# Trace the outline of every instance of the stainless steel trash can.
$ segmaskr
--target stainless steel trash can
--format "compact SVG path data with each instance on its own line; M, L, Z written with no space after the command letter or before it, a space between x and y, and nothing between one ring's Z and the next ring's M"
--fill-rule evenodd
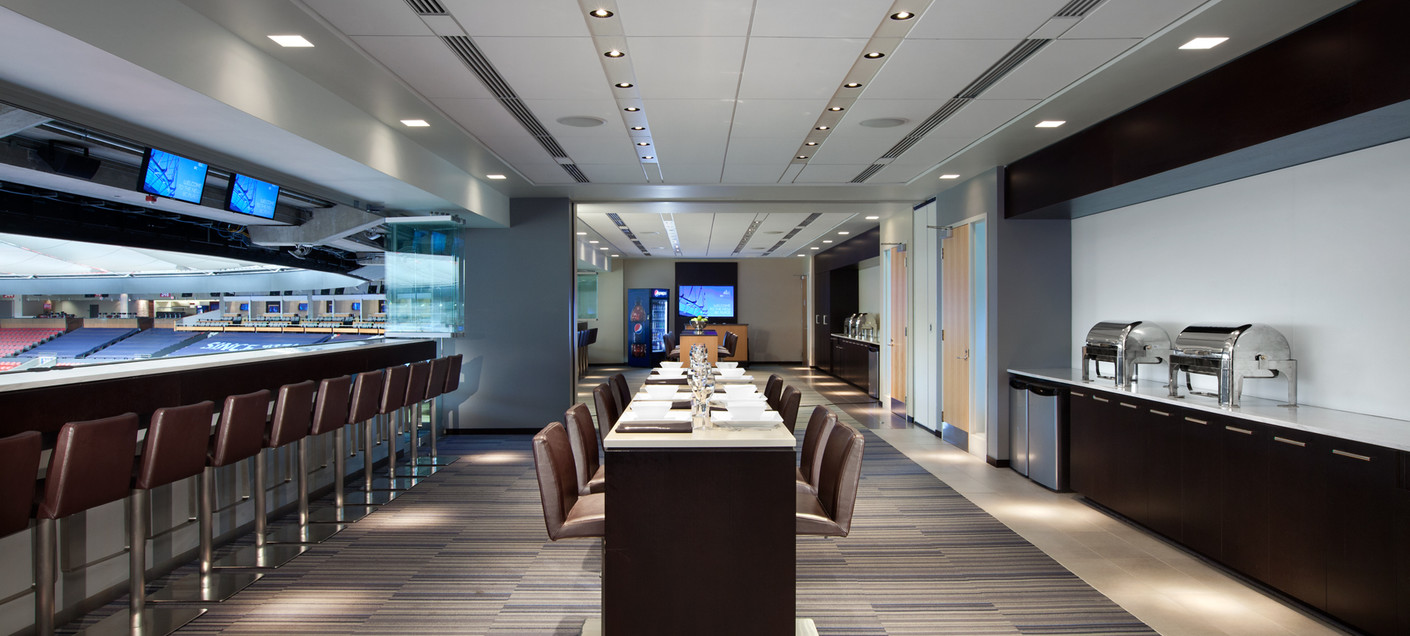
M1064 406L1065 391L1056 387L1030 383L1027 388L1027 428L1028 442L1027 474L1033 480L1055 491L1065 491L1067 487L1066 481L1065 450L1066 410Z
M1029 447L1029 385L1016 378L1010 378L1009 387L1010 457L1010 467L1020 474L1027 476L1030 470L1029 461L1030 452Z

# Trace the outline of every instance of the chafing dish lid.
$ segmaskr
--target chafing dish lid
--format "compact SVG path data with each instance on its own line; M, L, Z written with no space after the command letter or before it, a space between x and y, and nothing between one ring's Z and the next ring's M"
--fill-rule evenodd
M1188 327L1179 334L1174 344L1176 353L1186 356L1217 356L1237 349L1273 360L1291 359L1290 348L1285 337L1275 329L1265 324L1254 323L1235 326L1220 326L1196 325Z
M1089 331L1086 337L1087 346L1108 347L1114 347L1125 342L1127 336L1131 329L1140 324L1140 321L1102 321L1093 326Z

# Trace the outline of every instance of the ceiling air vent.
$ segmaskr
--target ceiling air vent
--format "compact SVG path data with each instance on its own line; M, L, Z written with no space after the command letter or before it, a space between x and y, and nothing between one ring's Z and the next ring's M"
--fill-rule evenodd
M1080 18L1086 16L1096 5L1100 4L1102 0L1072 0L1056 13L1054 17Z
M585 183L589 182L588 177L574 164L562 164L562 168L579 183Z
M1025 39L956 96L958 98L976 98L984 91L1004 77L1021 63L1039 50L1051 40L1045 39Z
M852 183L860 183L864 182L869 178L885 167L885 164L872 164L851 180Z
M936 127L952 116L971 100L965 99L951 99L928 117L883 155L882 159L895 159L908 150ZM876 171L864 174L869 177Z
M408 5L419 15L447 15L448 13L444 7L436 0L407 0Z
M608 217L623 233L634 246L645 256L650 256L650 253L636 236L627 226L617 213L608 213ZM572 167L576 170L576 166Z

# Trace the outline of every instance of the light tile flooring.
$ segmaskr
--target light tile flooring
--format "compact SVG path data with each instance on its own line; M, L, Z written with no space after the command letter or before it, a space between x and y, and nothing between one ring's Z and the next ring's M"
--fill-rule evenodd
M750 371L760 383L771 373L779 373L789 382L812 390L817 398L809 402L806 389L803 413L822 401L864 426L1003 523L1139 619L1161 633L1172 636L1187 635L1294 635L1351 634L1276 598L1147 531L1091 507L1077 495L1052 492L1009 469L991 467L982 459L944 442L926 430L905 424L874 403L862 403L865 397L829 376L798 366L755 365ZM597 368L582 382L591 405L590 387L618 369ZM628 374L633 389L641 382Z

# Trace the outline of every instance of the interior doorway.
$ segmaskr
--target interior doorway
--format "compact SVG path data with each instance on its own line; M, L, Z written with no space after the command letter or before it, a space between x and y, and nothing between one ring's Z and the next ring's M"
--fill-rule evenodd
M940 245L941 295L941 369L942 378L941 401L942 438L963 449L969 450L971 426L970 411L971 389L970 363L971 357L971 227L965 224L953 228L948 237L942 238Z
M904 244L884 251L887 268L886 288L889 314L887 345L890 357L888 392L891 412L904 418L907 414L906 404L907 368L909 299L908 295L907 256Z

